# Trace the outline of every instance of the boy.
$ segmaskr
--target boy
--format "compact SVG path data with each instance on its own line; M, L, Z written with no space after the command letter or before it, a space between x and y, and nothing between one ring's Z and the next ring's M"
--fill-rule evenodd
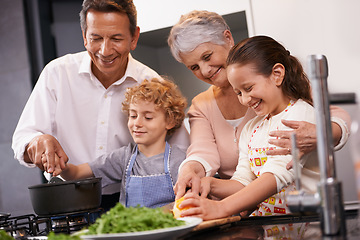
M102 186L104 187L110 184L121 182L120 197L119 201L127 207L140 205L153 208L162 206L175 200L173 186L177 179L178 167L185 158L185 152L176 146L170 147L166 140L166 136L170 135L181 126L185 115L186 100L181 93L175 84L166 80L161 80L153 79L150 81L144 80L141 84L128 89L125 96L125 100L122 105L124 111L128 116L128 128L135 144L131 143L127 146L118 149L107 155L103 155L94 161L78 165L68 164L66 168L61 172L61 176L66 180L93 177L102 177ZM46 162L43 167L46 169Z

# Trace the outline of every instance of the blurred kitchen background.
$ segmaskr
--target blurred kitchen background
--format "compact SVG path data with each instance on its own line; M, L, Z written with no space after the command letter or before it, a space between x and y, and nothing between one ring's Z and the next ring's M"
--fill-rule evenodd
M360 66L360 17L359 13L360 1L356 0L226 0L219 1L205 0L184 0L180 1L156 0L134 0L138 13L138 24L142 30L137 49L132 53L134 57L151 67L161 74L171 76L179 86L190 102L195 95L208 88L208 85L196 79L183 65L176 62L171 55L166 42L170 27L177 22L181 15L194 9L214 11L224 16L232 31L236 42L249 36L264 34L271 36L282 43L291 50L291 54L299 58L306 68L306 57L311 54L325 54L328 60L329 68L328 83L332 104L340 105L350 113L354 121L358 120L358 106L355 95L360 89L360 78L358 73ZM0 11L0 51L1 55L0 64L0 175L0 212L8 212L16 216L33 212L27 187L42 182L40 171L21 166L13 157L11 146L11 138L19 117L41 70L50 60L65 54L84 50L78 14L81 8L82 0L1 0ZM338 178L343 182L344 201L357 200L351 144L347 144L343 149L335 154Z

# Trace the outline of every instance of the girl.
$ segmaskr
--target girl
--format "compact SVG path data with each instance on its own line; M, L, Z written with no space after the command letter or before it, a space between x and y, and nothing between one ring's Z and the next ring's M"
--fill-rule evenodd
M234 46L230 51L227 61L227 73L229 81L242 104L254 110L257 116L246 124L241 134L239 146L240 152L238 164L235 172L230 180L225 180L208 177L201 179L201 197L192 192L185 194L185 199L179 207L194 206L182 212L181 216L197 216L206 220L225 217L256 208L254 215L262 215L285 214L289 212L286 206L285 195L290 191L295 190L294 181L294 170L286 170L287 163L291 161L291 155L266 156L266 151L277 146L269 144L269 131L290 129L281 123L281 119L306 121L315 124L315 116L312 101L309 81L305 74L299 61L294 57L280 44L271 38L264 36L257 36L245 40ZM319 179L318 164L315 152L304 155L301 159L302 171L302 180L305 191L316 192L316 184ZM204 198L209 195L223 200L217 201Z

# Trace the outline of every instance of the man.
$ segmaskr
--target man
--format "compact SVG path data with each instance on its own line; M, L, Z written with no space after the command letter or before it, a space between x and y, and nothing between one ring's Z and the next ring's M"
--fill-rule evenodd
M25 107L13 136L12 146L16 158L22 164L29 167L37 167L48 172L53 172L55 168L64 168L68 161L76 165L87 162L133 141L127 129L127 116L123 114L121 107L126 89L146 79L159 78L158 74L153 70L132 58L130 51L136 48L140 32L136 18L136 8L131 0L84 0L82 9L80 13L80 19L85 47L87 51L66 55L54 60L47 65L42 72ZM186 148L189 143L188 135L184 127L173 135L170 141ZM119 191L119 185L113 185L103 190L103 194L112 194ZM114 195L112 199L118 201L118 195ZM48 169L42 168L45 160ZM46 157L40 157L44 153Z

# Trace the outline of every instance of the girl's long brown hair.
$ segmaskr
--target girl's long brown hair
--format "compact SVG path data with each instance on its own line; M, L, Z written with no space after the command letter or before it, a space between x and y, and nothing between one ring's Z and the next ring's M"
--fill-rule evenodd
M281 63L285 68L285 75L281 86L284 94L294 100L301 99L312 105L311 89L309 80L305 73L301 64L296 57L292 56L282 45L273 39L267 36L253 36L255 37L248 38L238 43L230 51L227 60L227 65L236 64L246 65L250 63L255 65L259 74L269 77L272 72L273 66L277 63Z

